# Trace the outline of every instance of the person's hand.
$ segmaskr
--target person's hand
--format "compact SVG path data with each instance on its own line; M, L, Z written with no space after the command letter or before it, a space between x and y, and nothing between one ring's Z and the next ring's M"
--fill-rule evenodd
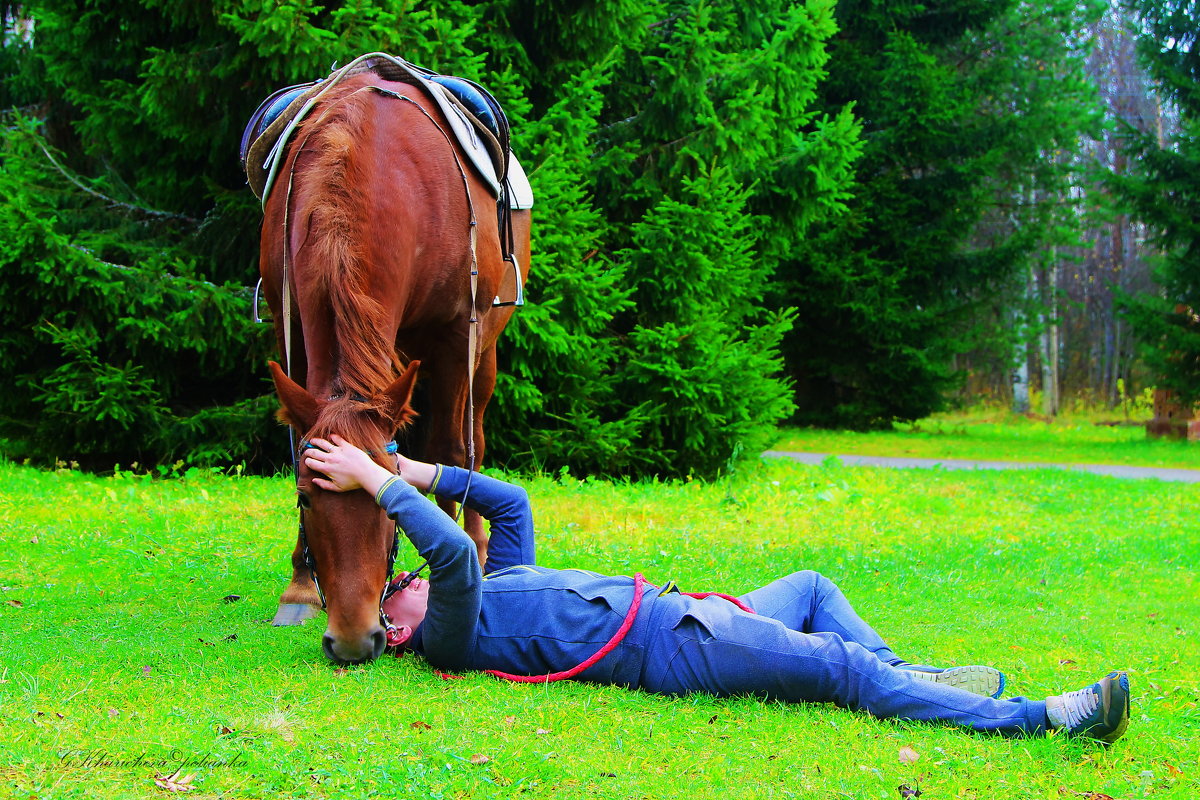
M363 451L334 433L328 440L315 436L311 441L318 449L309 449L305 451L304 464L321 475L313 478L313 483L321 489L338 492L344 492L362 488L372 494L391 476L390 472L377 464Z

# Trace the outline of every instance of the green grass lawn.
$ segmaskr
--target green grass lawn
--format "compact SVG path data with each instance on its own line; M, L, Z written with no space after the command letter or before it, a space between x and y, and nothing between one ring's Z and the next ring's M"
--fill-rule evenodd
M992 663L1008 671L1010 693L1037 696L1084 685L1114 667L1131 670L1135 703L1130 733L1109 750L1076 739L1002 739L946 727L878 720L834 707L706 698L671 699L585 684L513 685L480 675L445 681L412 656L336 670L319 653L320 622L282 630L268 624L284 582L295 512L290 480L201 474L169 481L42 471L0 463L0 797L139 798L170 795L153 782L182 764L194 797L673 798L900 798L899 787L919 788L924 798L1184 798L1200 793L1200 522L1196 487L1056 471L958 473L817 467L772 461L751 464L715 484L524 480L537 508L540 562L676 580L687 589L741 592L787 572L810 567L831 576L903 656L945 664Z
M1120 421L1118 414L1102 419L1099 415L1069 416L1050 423L1003 412L947 414L909 424L896 424L891 431L862 433L804 428L785 428L773 449L803 452L944 459L961 459L1048 463L1107 464L1134 466L1200 469L1200 443L1147 439L1143 425L1111 425L1106 422Z

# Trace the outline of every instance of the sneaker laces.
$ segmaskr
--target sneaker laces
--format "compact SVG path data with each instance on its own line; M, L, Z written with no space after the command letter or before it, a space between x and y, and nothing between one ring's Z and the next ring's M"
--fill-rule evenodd
M1047 705L1047 715L1052 723L1057 727L1075 728L1096 711L1101 702L1101 694L1093 686L1082 689L1071 691L1049 698Z

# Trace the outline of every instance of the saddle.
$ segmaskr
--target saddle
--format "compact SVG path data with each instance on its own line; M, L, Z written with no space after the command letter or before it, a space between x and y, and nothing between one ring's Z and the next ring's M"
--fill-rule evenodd
M513 267L515 290L511 300L495 299L494 305L523 305L523 287L515 255L510 211L533 208L533 194L524 170L511 152L509 122L501 106L487 90L468 79L438 74L384 53L370 53L357 58L324 79L279 89L263 101L251 117L241 137L239 156L250 187L265 205L292 134L323 93L351 76L371 72L388 81L410 84L419 88L438 105L452 133L476 172L491 189L496 200L502 252Z

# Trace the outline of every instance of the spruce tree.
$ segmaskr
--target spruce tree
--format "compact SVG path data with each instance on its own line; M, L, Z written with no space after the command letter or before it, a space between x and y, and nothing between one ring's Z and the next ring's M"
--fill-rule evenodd
M1162 288L1161 294L1124 298L1123 307L1130 316L1142 342L1144 357L1161 379L1161 386L1174 390L1184 403L1200 403L1200 194L1197 190L1197 177L1200 173L1200 54L1196 48L1200 25L1194 3L1171 0L1141 0L1125 4L1138 16L1144 30L1138 46L1141 60L1178 120L1178 133L1169 140L1160 140L1157 135L1128 130L1130 158L1139 164L1137 173L1117 184L1137 215L1157 234L1152 242L1162 253L1155 278Z
M858 131L845 109L820 115L811 110L833 28L831 0L799 4L770 0L735 8L699 1L565 3L560 0L441 1L418 6L382 1L333 6L110 0L33 0L18 9L32 24L4 40L4 99L13 116L22 108L35 124L11 124L5 134L0 299L24 324L0 344L0 366L13 390L0 401L0 430L9 452L113 460L254 458L275 433L262 363L273 348L269 328L248 323L260 213L235 160L240 128L261 98L282 85L321 78L334 65L373 49L392 52L428 67L479 80L499 98L514 122L514 147L535 186L533 253L527 299L500 344L501 375L489 422L489 461L620 474L708 475L763 444L790 406L777 348L791 316L764 301L776 265L804 226L840 208Z
M851 105L863 125L864 153L856 163L850 211L812 227L781 270L778 303L798 309L796 325L783 347L789 371L796 381L799 421L862 428L921 418L944 405L947 390L956 385L952 356L974 348L984 332L975 327L980 303L1012 286L1030 257L1051 235L1052 219L1023 198L1038 196L1051 200L1065 189L1051 153L1074 147L1078 132L1093 121L1081 75L1083 50L1070 45L1082 17L1098 13L1095 4L1036 4L999 0L954 0L930 6L867 0L838 4L839 34L831 41L830 76L821 86L820 106L832 113ZM1001 211L1014 219L990 241L976 236L980 225Z

